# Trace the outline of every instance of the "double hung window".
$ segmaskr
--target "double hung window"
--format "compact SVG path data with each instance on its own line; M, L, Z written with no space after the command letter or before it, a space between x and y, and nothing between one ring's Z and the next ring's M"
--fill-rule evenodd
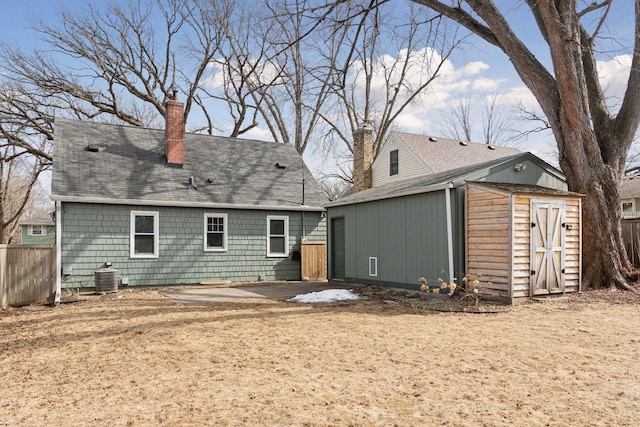
M227 231L228 227L226 214L205 214L204 220L205 234L205 242L204 251L227 251Z
M267 216L267 256L272 257L288 257L289 218L286 216Z
M154 211L131 211L130 252L130 258L157 258L159 254L158 251L159 225L159 213Z

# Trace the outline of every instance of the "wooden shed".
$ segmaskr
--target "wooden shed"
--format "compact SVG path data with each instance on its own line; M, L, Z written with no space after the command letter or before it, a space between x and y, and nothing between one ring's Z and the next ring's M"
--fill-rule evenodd
M479 275L486 292L501 299L516 303L532 297L559 295L580 290L581 284L581 195L574 193L531 185L518 184L467 182L465 210L466 224L466 272L472 279Z

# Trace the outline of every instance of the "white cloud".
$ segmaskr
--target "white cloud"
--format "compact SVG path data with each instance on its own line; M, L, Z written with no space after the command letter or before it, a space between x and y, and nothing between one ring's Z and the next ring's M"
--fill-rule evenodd
M241 135L241 138L261 140L262 141L273 141L273 137L270 131L266 128L262 128L258 126L253 128L247 132Z
M481 61L474 61L460 68L459 71L460 74L466 76L471 76L479 74L482 72L487 71L490 67L489 65Z
M631 65L632 55L622 55L616 57L609 61L597 61L597 65L598 73L607 103L615 109L615 105L619 106L627 86Z
M471 86L472 91L487 92L494 92L498 91L501 85L506 82L506 79L492 79L484 77L479 77L473 81L472 88Z
M522 105L525 109L530 110L534 110L539 109L539 105L536 99L530 91L526 86L518 86L510 88L503 96L502 100L505 104L515 106Z

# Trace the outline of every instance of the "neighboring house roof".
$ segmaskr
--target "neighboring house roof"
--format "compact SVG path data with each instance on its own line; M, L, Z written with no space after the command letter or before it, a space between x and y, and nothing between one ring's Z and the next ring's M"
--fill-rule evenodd
M624 177L620 187L620 195L621 199L640 198L640 175L629 175Z
M40 216L24 220L20 222L20 225L37 225L50 226L54 226L55 224L51 215L44 215Z
M564 179L564 175L558 170L531 153L527 152L520 152L515 155L474 164L440 172L427 174L419 177L396 181L354 193L325 205L327 207L333 207L353 204L423 193L461 186L468 180L478 179L490 169L527 160L535 162L553 174Z
M511 156L522 152L515 148L499 146L495 146L479 143L422 135L399 132L394 132L389 136L396 138L406 145L425 166L429 172L435 173Z
M52 196L53 200L95 203L106 203L233 208L319 210L327 199L293 145L197 134L184 134L184 165L180 167L168 166L164 157L165 131L110 124L55 119L54 165L52 183ZM190 176L197 189L190 186Z

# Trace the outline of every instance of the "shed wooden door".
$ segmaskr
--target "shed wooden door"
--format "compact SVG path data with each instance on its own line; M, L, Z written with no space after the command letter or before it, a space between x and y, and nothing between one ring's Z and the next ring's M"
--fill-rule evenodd
M565 207L563 202L537 202L532 202L531 223L531 296L564 292L565 237Z
M344 218L334 218L331 222L331 251L332 279L344 280L345 276L345 229Z

